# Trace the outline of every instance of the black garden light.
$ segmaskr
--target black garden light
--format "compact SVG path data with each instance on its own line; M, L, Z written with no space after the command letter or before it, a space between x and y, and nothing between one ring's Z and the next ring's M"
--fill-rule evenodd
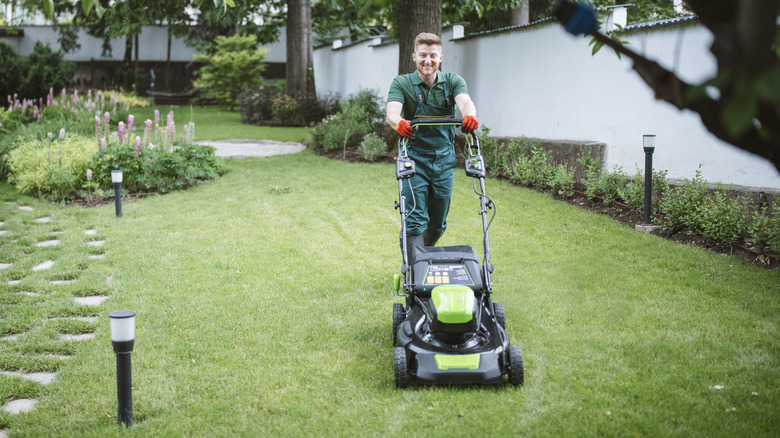
M118 408L118 423L127 427L131 427L133 423L132 404L131 353L133 349L135 336L135 312L129 311L117 311L109 314L112 345L117 358L117 386Z
M121 170L112 170L111 173L112 184L113 184L115 195L115 203L116 217L122 217L121 194L121 190L123 179L123 174Z
M656 135L643 135L643 144L645 155L645 186L644 209L644 218L643 225L650 225L650 215L652 202L652 181L653 171L652 162L656 139Z

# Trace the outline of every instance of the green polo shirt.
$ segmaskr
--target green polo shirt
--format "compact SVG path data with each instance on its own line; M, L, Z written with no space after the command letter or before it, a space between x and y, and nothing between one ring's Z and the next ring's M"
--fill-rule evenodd
M432 88L419 78L419 74L415 71L412 75L412 81L410 81L408 74L397 76L393 81L389 90L387 102L400 102L403 104L402 117L409 120L413 119L417 106L417 99L412 82L419 85L420 90L423 95L423 102L428 105L445 107L445 97L443 85L444 81L443 75L440 70L437 75L437 81ZM454 108L455 96L462 94L468 94L466 83L464 79L455 73L446 73L447 79L447 84L450 89L450 96L453 107L453 116L454 114Z

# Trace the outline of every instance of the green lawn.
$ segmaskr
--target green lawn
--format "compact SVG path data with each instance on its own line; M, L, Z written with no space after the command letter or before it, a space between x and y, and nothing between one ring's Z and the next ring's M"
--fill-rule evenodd
M125 203L123 219L115 219L113 205L91 209L60 207L25 198L5 184L0 190L0 221L22 238L1 250L2 261L15 265L0 272L0 336L25 330L28 335L13 342L0 341L0 364L3 369L58 370L57 381L48 387L0 375L0 406L10 398L36 397L42 400L33 412L13 416L0 411L0 426L15 436L545 436L777 436L780 420L780 272L762 270L737 260L630 230L610 220L501 181L487 180L488 192L499 207L491 231L495 300L505 305L511 343L523 348L526 378L524 387L396 389L393 384L391 310L395 297L390 279L399 269L397 191L392 165L333 162L308 151L293 155L229 162L226 176L189 190ZM108 313L117 310L137 311L137 341L133 355L135 427L128 432L116 427L115 361L109 338ZM480 245L478 206L470 180L458 172L449 229L440 243ZM108 293L111 299L91 313L69 303L73 296ZM50 322L47 318L57 314L99 315L97 324ZM58 249L34 248L33 243L60 229L66 232ZM104 260L88 260L86 240L106 239ZM70 343L55 340L57 333L94 331L97 339ZM58 262L53 273L28 269L46 258ZM45 281L54 277L79 279L71 285L53 287ZM35 224L32 218L50 214L51 224ZM18 211L16 205L33 205L36 213ZM40 291L39 297L16 295L15 291ZM98 236L84 237L82 229L96 228ZM23 277L22 284L7 286L6 281ZM41 353L69 354L69 360Z
M159 110L160 114L161 124L166 124L167 115L170 111L174 111L174 117L178 132L181 133L181 127L191 121L195 122L195 134L196 140L251 139L273 139L279 141L288 141L301 142L307 139L309 134L306 129L294 127L275 127L259 126L242 124L240 114L236 112L226 111L214 106L184 106L173 108L169 106L151 106L146 108L132 107L130 113L135 116L135 125L137 130L142 130L146 119L154 121L154 109Z

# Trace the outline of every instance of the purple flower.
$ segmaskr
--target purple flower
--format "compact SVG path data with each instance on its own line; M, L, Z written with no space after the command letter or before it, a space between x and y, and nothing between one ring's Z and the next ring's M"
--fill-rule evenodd
M155 109L154 112L155 120L155 124L159 124L160 118L160 113L158 109Z
M105 112L104 115L104 121L107 127L110 122L110 116L109 112Z
M87 168L86 175L87 180L91 180L92 176L92 170Z
M120 146L123 142L125 133L125 123L120 121L118 124L118 138Z
M65 133L65 129L63 128L61 128L59 134L59 139L60 141L64 140Z
M147 130L151 131L152 125L152 120L148 119L145 122L145 126Z
M61 92L61 103L64 105L66 101L66 94L67 96L66 90L64 87Z
M134 127L134 117L133 115L129 115L128 118L128 122L127 124L128 128L127 130L129 134L132 134Z
M141 140L142 139L138 136L136 136L135 139L134 144L135 142L134 150L134 154L136 158L137 158L140 152Z
M106 147L106 140L105 138L101 138L100 143L100 150L104 150Z
M49 131L47 135L49 139L52 139L53 138L53 134L50 132Z
M101 121L100 117L96 115L95 118L95 122L96 130L100 131L99 130L101 125Z

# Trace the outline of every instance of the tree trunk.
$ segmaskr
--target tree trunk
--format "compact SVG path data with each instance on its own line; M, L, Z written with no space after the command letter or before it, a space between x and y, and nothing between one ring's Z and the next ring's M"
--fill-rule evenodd
M515 26L527 24L529 23L529 4L530 0L524 0L522 4L519 7L511 9L510 14L510 25Z
M166 70L166 76L165 87L166 91L171 92L171 59L172 37L172 29L170 24L168 25L167 42L167 47Z
M297 99L309 97L314 95L313 75L309 75L312 62L312 53L313 49L312 42L311 0L288 0L287 25L287 43L286 94Z
M399 33L399 45L398 74L403 74L415 71L416 67L412 59L412 54L414 51L414 40L417 35L422 32L428 32L441 36L442 10L442 0L401 0L401 5L397 17L397 22Z

